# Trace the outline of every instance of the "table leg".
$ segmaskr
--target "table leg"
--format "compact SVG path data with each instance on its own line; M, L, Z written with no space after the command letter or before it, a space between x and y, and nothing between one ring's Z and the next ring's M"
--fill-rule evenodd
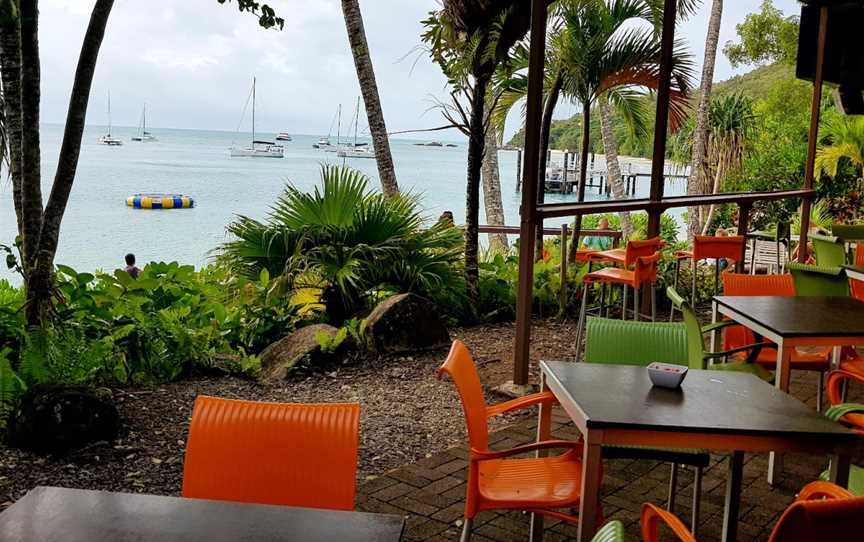
M788 394L791 375L791 358L794 348L792 347L785 347L782 340L777 343L778 351L778 355L777 364L775 372L775 386ZM767 479L768 483L773 486L782 472L782 456L774 452L770 452L769 457L769 463Z
M847 455L834 455L831 462L830 471L830 480L834 483L842 487L847 488L848 486L851 463L851 457Z
M719 343L719 331L714 329L711 333L710 344L711 348L711 352L720 352ZM719 322L719 317L718 306L716 300L712 300L712 324Z
M599 496L600 492L602 463L601 452L601 446L596 442L597 438L596 431L588 431L584 437L583 465L581 495L579 510L579 517L578 542L589 542L595 534L598 526L597 521L597 513L599 509Z
M726 491L722 536L721 538L722 542L735 542L737 534L737 527L740 505L740 497L743 474L743 467L744 453L739 451L733 451L729 459L729 464Z
M550 439L551 433L552 405L542 404L539 407L537 430L537 441L540 442ZM531 542L538 542L543 540L544 528L544 516L541 514L532 513L531 517L529 538ZM541 391L548 391L545 373L541 373ZM539 457L548 456L549 451L539 451L535 454Z

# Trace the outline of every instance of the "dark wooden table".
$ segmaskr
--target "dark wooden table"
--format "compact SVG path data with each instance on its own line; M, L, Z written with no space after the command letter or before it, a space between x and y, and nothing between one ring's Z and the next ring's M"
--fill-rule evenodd
M854 280L864 281L864 267L848 265L843 267L844 268L848 277Z
M0 515L0 540L7 542L85 542L108 541L164 542L279 541L376 541L387 542L400 540L404 522L400 516L346 512L192 499L47 487L37 487Z
M596 531L596 515L601 479L601 447L605 445L635 445L732 451L729 463L722 540L731 542L736 536L744 452L794 451L833 455L831 477L841 485L847 485L850 459L859 443L859 437L839 424L831 422L796 399L750 374L730 372L690 370L680 391L652 387L646 368L629 366L543 361L541 365L543 387L553 393L583 435L584 445L579 541L589 541ZM551 426L551 409L541 408L537 439L548 440ZM537 540L542 532L542 521L532 521L532 535Z

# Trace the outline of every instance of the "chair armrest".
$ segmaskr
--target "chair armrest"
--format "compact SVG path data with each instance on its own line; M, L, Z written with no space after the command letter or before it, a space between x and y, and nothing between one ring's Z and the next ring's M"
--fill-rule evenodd
M549 440L520 446L505 450L497 451L483 451L472 448L470 451L470 458L473 460L483 461L487 460L500 459L516 455L519 455L535 451L562 448L576 449L584 446L583 442L579 441L553 440Z
M801 501L823 499L839 499L852 498L856 496L844 488L829 482L820 481L816 481L810 483L803 488L796 499L796 501Z
M649 503L643 504L640 523L643 537L643 542L660 542L659 529L661 520L678 538L682 542L697 542L685 525L673 514L654 505Z
M623 523L618 520L614 520L607 523L600 528L590 542L624 542L625 539Z
M763 348L776 350L777 346L775 343L764 342L762 343L756 343L735 348L727 351L719 352L708 352L704 353L705 358L710 358L710 359L723 357L727 357L733 354Z
M842 391L842 384L846 381L855 381L860 383L864 383L864 377L852 372L843 370L834 370L829 373L826 384L826 390L829 403L833 405L839 404L843 402Z
M838 422L845 416L848 414L864 414L864 404L852 403L844 403L831 406L825 413L825 416L833 421Z
M556 402L555 396L550 391L538 393L529 395L489 407L487 407L486 412L487 418L489 418L513 411L540 404L552 404Z
M733 320L724 320L719 322L708 324L701 327L703 334L723 329L724 328L735 325L741 325Z

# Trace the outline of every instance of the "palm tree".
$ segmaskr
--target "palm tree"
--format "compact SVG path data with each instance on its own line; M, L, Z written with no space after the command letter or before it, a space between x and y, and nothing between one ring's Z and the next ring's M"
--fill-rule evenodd
M383 192L388 195L398 194L399 190L379 95L358 0L342 0L342 8L355 66L366 110L369 127L373 141L380 180Z
M705 172L712 181L711 194L719 193L723 180L733 171L741 167L747 148L747 143L755 128L756 119L751 100L739 93L713 100L710 108L708 137L706 143L706 158ZM716 206L711 204L705 216L701 235L707 235L714 217Z
M505 226L505 221L501 192L500 171L498 159L498 145L499 137L495 125L487 125L484 157L482 167L482 181L483 195L487 224L493 226ZM507 234L489 234L489 248L494 252L505 252L508 248Z
M816 163L816 171L820 178L824 175L835 177L843 164L848 164L853 167L857 176L861 178L864 171L864 119L857 117L852 118L843 116L835 118L828 122L824 130L824 137L829 143L821 145L817 152Z
M242 215L227 228L232 239L217 250L219 260L239 275L255 279L265 270L285 293L316 290L332 322L339 323L365 307L382 290L430 295L441 289L461 291L463 282L458 270L462 241L460 230L440 222L427 228L419 211L417 196L398 194L390 196L369 191L369 179L357 170L326 165L321 168L321 186L308 193L289 185L274 205L265 223Z
M723 0L713 0L707 33L702 74L699 93L699 102L697 107L695 128L693 134L691 172L688 182L688 195L699 195L707 193L711 188L711 184L705 168L711 99L715 66L723 8ZM701 207L691 207L688 211L688 235L691 239L705 228Z

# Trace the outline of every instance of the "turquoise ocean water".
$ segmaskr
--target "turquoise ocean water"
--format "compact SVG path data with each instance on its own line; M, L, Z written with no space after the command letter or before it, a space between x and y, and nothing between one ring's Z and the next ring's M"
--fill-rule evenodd
M285 159L231 158L227 152L233 141L248 142L251 134L214 131L151 129L159 141L143 143L129 141L136 131L133 127L115 127L111 133L125 141L122 147L108 147L96 143L105 127L89 126L85 132L75 184L63 222L57 262L85 271L122 267L124 254L134 251L139 262L176 260L198 266L207 263L211 251L226 239L225 227L238 213L263 219L287 182L308 190L318 182L321 163L343 163L335 154L312 149L319 136L293 135L293 142L285 142ZM425 216L434 221L445 209L453 212L458 223L464 221L466 143L457 141L457 148L414 146L417 141L393 139L391 143L400 188L420 195ZM141 192L183 193L195 198L195 209L150 211L129 209L125 204L126 196ZM516 191L516 152L499 151L504 206L508 225L517 225L520 196ZM43 188L46 199L56 166L62 133L61 125L42 126ZM5 173L0 188L0 243L12 244L16 231L10 180ZM348 164L370 175L377 189L377 171L373 159L348 159ZM647 196L648 182L640 182L637 197ZM574 196L547 195L547 201L566 201ZM648 163L635 163L632 171L647 171ZM681 193L682 187L674 184L666 189L669 194ZM18 282L5 268L0 276ZM565 220L555 219L546 225L558 226ZM258 134L258 138L269 138L276 134ZM590 198L601 197L591 190Z

